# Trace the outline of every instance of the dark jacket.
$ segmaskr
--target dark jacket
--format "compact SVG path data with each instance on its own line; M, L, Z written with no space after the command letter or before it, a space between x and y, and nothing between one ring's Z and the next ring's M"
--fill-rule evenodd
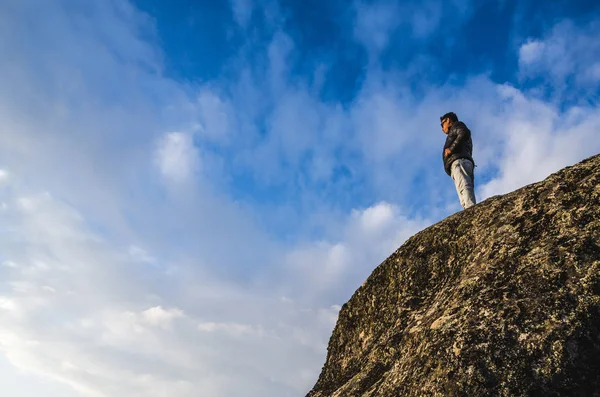
M451 175L451 165L455 160L463 158L469 159L470 161L474 163L472 156L472 144L471 133L467 126L462 122L458 121L458 122L453 123L449 130L442 154L445 170L448 175ZM444 157L444 153L447 148L451 149L448 157Z

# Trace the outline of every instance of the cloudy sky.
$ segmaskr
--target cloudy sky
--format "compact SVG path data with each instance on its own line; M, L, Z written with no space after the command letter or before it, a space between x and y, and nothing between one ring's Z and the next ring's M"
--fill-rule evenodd
M439 115L452 110L473 130L477 201L539 181L553 172L600 152L600 2L563 0L541 5L539 1L247 0L192 1L134 0L1 0L0 7L0 391L8 397L173 397L304 396L317 379L339 308L378 264L411 235L461 209L452 182L442 168L441 153L445 137L439 127Z

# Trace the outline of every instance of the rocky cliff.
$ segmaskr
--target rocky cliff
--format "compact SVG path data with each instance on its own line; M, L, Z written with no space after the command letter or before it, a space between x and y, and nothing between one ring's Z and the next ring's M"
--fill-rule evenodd
M600 154L552 175L540 183L532 184L506 195L492 197L473 207L455 214L413 236L377 268L342 308L328 347L328 353L321 375L308 397L411 396L600 396Z

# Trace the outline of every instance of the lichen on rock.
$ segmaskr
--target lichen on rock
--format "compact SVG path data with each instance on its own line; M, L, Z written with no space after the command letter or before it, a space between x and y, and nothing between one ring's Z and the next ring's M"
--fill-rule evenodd
M377 268L342 308L329 343L327 358L318 381L307 397L412 396L600 396L600 154L562 170L539 182L502 196L494 196L466 210L455 214L413 236Z

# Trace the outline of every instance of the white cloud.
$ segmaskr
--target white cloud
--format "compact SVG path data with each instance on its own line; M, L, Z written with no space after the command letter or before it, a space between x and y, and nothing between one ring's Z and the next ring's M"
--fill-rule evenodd
M0 169L0 187L2 187L6 185L8 183L10 174L6 170Z
M395 211L394 207L388 203L382 202L384 203L379 203L372 207L368 208L359 215L361 220L362 226L367 232L373 232L383 228L393 219Z
M193 143L193 138L191 134L180 132L172 132L165 135L158 145L156 155L159 168L163 175L169 179L178 182L188 181L199 168L200 164L199 154Z
M149 254L148 252L141 248L137 246L133 245L131 245L128 250L128 252L131 257L134 261L136 261L144 263L155 263L156 259Z
M37 396L42 395L45 397L78 397L81 395L75 391L68 385L52 381L46 378L37 376L29 372L19 370L7 361L5 357L0 354L0 384L5 391L13 391L15 396Z
M521 78L543 78L551 83L558 99L562 101L564 93L577 88L583 88L588 90L593 86L600 84L600 76L596 71L600 63L597 56L600 51L600 45L597 38L600 33L600 20L596 19L585 25L577 25L569 19L556 24L547 34L540 38L529 38L519 47L519 64ZM576 90L576 95L581 96L581 92Z
M390 88L381 87L377 82L375 87L365 87L361 93L360 98L352 112L354 126L360 133L358 137L362 149L370 161L384 161L401 151L406 144L415 136L408 128L404 121L408 118L402 99L402 94Z
M4 297L0 296L0 309L6 311L11 312L15 312L19 309L17 305L13 300L6 297Z
M545 44L537 40L530 40L528 41L519 48L519 61L524 65L532 64L540 59L543 55Z
M288 75L290 67L290 58L293 53L295 44L288 34L282 31L277 31L269 44L267 53L269 62L268 78L271 85L270 89L273 90L273 94L279 96L282 90L286 88Z
M242 337L246 336L250 334L261 336L264 332L261 327L256 327L248 324L232 323L225 323L206 322L198 324L198 330L204 332L223 332L232 336L237 337Z
M285 395L303 392L315 378L324 350L325 338L332 328L330 309L299 308L296 303L282 302L271 296L240 290L238 286L228 286L221 281L190 277L190 272L166 278L159 269L145 268L137 273L134 259L123 256L115 244L95 237L83 220L50 195L42 195L28 211L12 211L2 222L11 221L8 226L21 225L18 238L22 245L18 247L5 240L0 241L0 251L10 258L7 263L22 263L34 269L43 269L43 274L11 266L0 284L0 310L16 315L0 315L0 349L14 366L70 385L83 396L109 396L126 394L132 396L194 395L199 388L210 391L214 396L245 395L265 395L274 390ZM40 218L50 219L63 227L57 238ZM282 365L280 358L295 356L295 361ZM156 294L160 295L161 305L150 305ZM16 190L6 200L17 200L20 196ZM204 292L204 298L196 301L197 292ZM232 366L229 360L234 355L238 364ZM300 379L292 374L305 373Z
M49 293L54 294L57 292L56 289L50 286L44 286L43 285L42 290Z
M538 182L552 173L600 152L600 142L594 138L593 125L600 120L600 112L592 108L572 108L566 113L561 112L557 106L528 96L509 86L498 87L498 91L507 101L503 113L507 115L503 125L505 144L502 157L499 161L500 172L497 178L480 187L479 193L480 198L486 198L496 194L504 194L531 183Z
M347 299L356 287L362 283L375 267L395 250L408 238L431 223L431 220L408 219L397 207L385 202L381 202L362 210L354 209L344 222L341 233L337 241L319 241L301 246L288 254L286 262L290 269L290 276L295 288L310 285L310 291L295 292L300 296L319 296L320 291L327 290L327 294L338 301Z
M179 318L184 317L184 314L182 310L174 308L170 309L164 309L160 306L156 306L148 309L142 312L142 316L145 321L154 326L158 326L164 328L168 328L173 320Z
M219 143L223 143L227 141L228 136L232 129L230 123L234 120L233 113L229 103L223 100L220 96L208 89L202 89L198 96L198 109L197 113L199 118L199 127L201 136L209 141L213 141Z
M402 2L387 0L373 2L371 1L355 0L353 4L355 13L354 36L368 50L371 57L371 61L375 61L380 53L385 50L396 32L400 29L406 27L406 30L401 30L404 34L397 40L421 40L428 37L442 27L448 32L452 32L457 29L472 11L473 7L471 0L459 0L443 2L436 0L430 0L415 2L408 1Z

